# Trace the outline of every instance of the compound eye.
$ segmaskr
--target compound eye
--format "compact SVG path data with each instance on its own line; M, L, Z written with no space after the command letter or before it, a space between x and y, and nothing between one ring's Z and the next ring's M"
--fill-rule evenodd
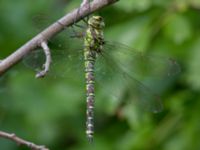
M99 15L96 19L96 20L101 21L104 19L100 16Z
M97 18L101 21L104 19L101 17Z

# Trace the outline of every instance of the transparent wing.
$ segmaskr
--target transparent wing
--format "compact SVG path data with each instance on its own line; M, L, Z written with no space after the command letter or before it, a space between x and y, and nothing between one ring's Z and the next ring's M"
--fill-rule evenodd
M162 92L162 88L163 90L174 76L180 72L180 68L178 64L175 60L168 58L158 56L148 55L143 54L132 49L120 43L116 43L106 42L103 52L97 58L95 70L97 84L100 85L101 91L104 91L105 95L111 95L118 99L123 99L122 103L129 99L134 99L136 103L147 110L154 112L159 112L163 109L161 97L159 96ZM82 48L78 50L67 48L68 49L53 49L52 54L52 63L49 74L55 77L63 77L67 78L72 74L79 74L80 76L84 76L84 67L83 52ZM45 59L43 51L41 49L34 51L24 57L24 61L25 65L37 71L41 70L44 63Z
M147 110L154 112L159 112L163 109L162 101L159 95L173 77L173 76L180 72L180 68L178 64L175 60L168 58L158 56L148 55L143 54L128 47L120 43L112 42L106 42L104 49L102 53L97 59L96 68L96 77L98 84L99 84L106 89L108 94L113 94L116 98L125 100L130 99L134 99L136 103ZM128 92L127 95L120 95L120 93L124 93L124 91ZM109 88L105 88L105 85L110 85Z
M50 47L51 51L52 59L52 63L51 65L49 74L54 76L55 77L65 77L73 70L80 70L80 67L83 67L84 62L83 61L83 53L82 55L83 47L83 43L81 42L83 37L85 33L84 32L87 25L84 21L80 21L79 24L75 24L71 27L65 28L65 31L60 34L55 39L51 39L48 44L52 42L55 46L56 44L54 43L59 43L56 45L61 45L61 48L60 46L55 48ZM43 69L43 65L45 62L45 57L44 53L41 49L37 49L24 57L23 62L27 67L32 69L36 72L38 72ZM56 20L51 17L49 17L48 13L41 13L32 17L32 22L36 28L40 30L45 27L52 22ZM90 0L88 0L84 2L85 7L88 7L88 11L90 11ZM81 16L80 15L79 10L77 13L77 17ZM57 16L56 14L54 17Z
M86 26L85 22L81 22L72 27L65 28L65 31L61 33L53 39L51 39L48 43L51 50L52 60L52 61L48 75L55 77L66 77L70 74L72 74L75 70L76 74L84 73L83 50L83 38L85 33L84 33ZM24 57L23 62L28 68L30 68L36 72L40 72L43 68L43 64L45 63L45 57L44 53L42 49L38 49L34 51L33 51ZM34 18L35 25L36 24L40 24L40 22L46 22L42 24L46 24L46 23L48 19L46 19L45 15L39 15Z
M153 78L160 79L167 78L174 75L178 74L180 71L180 67L178 63L172 58L154 55L150 55L140 52L121 43L113 42L106 42L103 53L104 55L105 56L114 58L117 64L127 72L131 73L129 74L134 74L135 77L143 79L144 78Z
M84 73L84 66L83 55L83 51L80 47L79 49L70 47L70 48L61 49L51 48L52 64L51 62L49 73L48 71L47 76L49 75L52 77L58 78L61 77L70 77L70 74L76 73ZM45 56L43 50L40 48L31 52L25 56L24 56L23 60L23 64L27 67L31 69L36 73L42 70L43 70L43 66L45 62Z

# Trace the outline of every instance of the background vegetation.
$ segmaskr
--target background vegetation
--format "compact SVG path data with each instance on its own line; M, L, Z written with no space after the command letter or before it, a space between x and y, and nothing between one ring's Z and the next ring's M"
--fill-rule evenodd
M199 138L200 132L200 77L199 79L200 69L200 4L200 0L122 0L114 5L106 8L98 12L105 18L106 26L105 32L107 39L114 41L118 41L140 50L161 55L174 57L178 61L182 69L181 73L166 87L162 94L164 109L161 113L156 114L141 111L129 105L122 107L120 113L116 113L117 102L111 100L109 93L99 91L101 96L96 101L96 127L95 140L94 144L90 145L85 137L85 94L84 75L73 72L70 73L70 78L60 77L54 78L50 77L42 80L38 80L34 78L34 73L20 63L14 67L8 72L0 77L0 130L15 133L19 136L38 144L43 144L48 146L51 150L77 149L82 150L84 149L125 150L200 150ZM33 18L39 14L44 13L48 14L48 18L54 20L80 5L81 1L77 0L44 0L32 1L22 0L18 1L8 0L0 0L0 60L11 53L39 32L33 22ZM24 147L19 147L14 143L0 138L0 149L5 150L17 150L27 149ZM112 86L105 82L105 88ZM72 45L77 43L70 42Z

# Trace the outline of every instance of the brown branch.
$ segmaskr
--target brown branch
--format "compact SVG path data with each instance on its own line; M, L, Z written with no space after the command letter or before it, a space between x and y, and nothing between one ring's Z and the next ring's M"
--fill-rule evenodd
M10 134L2 131L0 131L0 137L8 139L14 141L16 143L18 144L16 145L24 145L32 149L33 150L50 150L44 146L37 145L31 142L25 140L18 137L14 134Z
M53 37L67 27L71 25L75 22L77 22L88 15L102 8L118 1L119 0L95 0L92 2L91 3L89 8L86 6L85 5L78 8L74 10L60 19L56 22L54 23L39 34L37 35L9 56L1 61L0 64L0 75L1 75L10 68L17 63L23 58L23 56L27 54L34 49L35 49L41 45L41 42L46 41L47 41ZM77 15L78 12L81 15Z
M89 0L83 0L81 4L81 6L83 6L87 4L89 4Z
M42 41L41 46L44 52L45 56L46 59L44 64L43 67L44 68L41 72L40 70L36 75L36 78L42 78L43 77L48 73L52 59L51 61L51 55L50 50L47 44L47 42L43 42Z

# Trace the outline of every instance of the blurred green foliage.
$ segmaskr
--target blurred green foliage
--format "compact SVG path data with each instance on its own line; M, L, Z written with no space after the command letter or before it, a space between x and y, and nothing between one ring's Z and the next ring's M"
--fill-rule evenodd
M200 0L125 0L121 0L116 4L97 12L105 18L106 25L105 34L107 39L121 42L137 49L145 51L149 53L153 52L159 55L170 56L178 60L181 66L182 71L169 85L165 87L162 95L165 108L161 113L155 114L140 111L133 105L126 105L119 111L116 110L118 102L112 100L107 92L99 89L100 98L96 99L95 136L95 141L92 145L87 142L85 135L85 94L84 75L71 72L68 78L53 78L51 77L40 80L34 78L34 73L21 64L16 65L0 78L0 130L15 133L19 136L36 143L46 145L53 150L75 149L84 150L82 149L108 150L112 149L121 150L199 150L200 120L199 116L200 112L200 68L200 18ZM52 20L57 19L74 8L79 7L81 0L54 0L26 1L0 0L0 59L2 59L14 51L24 43L39 32L32 21L34 17L42 13L47 13ZM0 139L0 149L5 150L16 150L27 149L7 140ZM105 84L105 89L110 87L109 83Z

